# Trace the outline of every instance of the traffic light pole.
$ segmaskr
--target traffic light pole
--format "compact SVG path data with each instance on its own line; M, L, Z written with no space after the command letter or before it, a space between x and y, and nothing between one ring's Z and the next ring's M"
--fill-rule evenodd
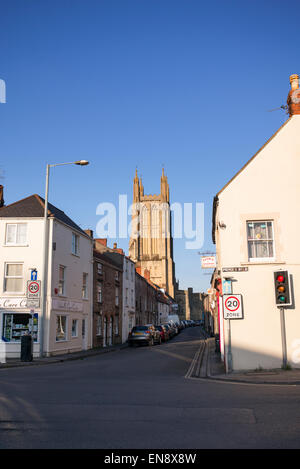
M282 347L282 359L283 357L282 367L285 369L287 366L287 352L286 341L286 337L285 320L284 307L280 307L280 315L281 327Z

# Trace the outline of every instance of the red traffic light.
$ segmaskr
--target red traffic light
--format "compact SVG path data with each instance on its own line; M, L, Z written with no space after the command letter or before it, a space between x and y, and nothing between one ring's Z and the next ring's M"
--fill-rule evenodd
M281 274L282 275L278 275L276 280L280 283L284 282L285 279L283 275Z

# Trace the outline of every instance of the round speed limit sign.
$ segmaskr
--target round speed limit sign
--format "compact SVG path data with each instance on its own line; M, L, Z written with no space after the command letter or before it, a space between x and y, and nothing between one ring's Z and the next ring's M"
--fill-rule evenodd
M243 317L242 299L242 295L238 294L225 294L224 293L223 298L224 319L242 319Z

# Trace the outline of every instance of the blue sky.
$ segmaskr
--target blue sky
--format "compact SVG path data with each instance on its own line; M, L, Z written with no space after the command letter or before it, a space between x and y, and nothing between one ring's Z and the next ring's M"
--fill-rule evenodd
M211 217L213 197L287 118L284 111L267 112L285 103L289 88L289 75L299 72L299 19L300 7L297 2L277 0L262 1L135 0L0 0L0 42L1 46L0 79L6 80L7 102L0 105L0 166L7 204L34 193L45 194L45 164L87 159L92 163L86 167L69 166L52 169L49 200L63 210L84 228L96 229L97 221L96 208L100 202L118 203L118 194L128 194L128 201L132 199L132 183L136 166L143 178L145 193L159 193L162 164L168 177L172 202L205 203L205 241L201 251L214 251L211 239ZM176 275L182 287L202 291L208 289L210 277L201 272L199 250L185 250L185 240L174 240ZM121 239L117 242L128 253L128 240Z

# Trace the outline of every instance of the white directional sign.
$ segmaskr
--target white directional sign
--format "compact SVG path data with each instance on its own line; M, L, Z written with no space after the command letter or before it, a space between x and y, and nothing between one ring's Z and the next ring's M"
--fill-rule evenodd
M40 298L41 285L41 281L28 281L27 284L27 298Z
M224 319L243 319L243 315L242 296L241 294L224 294L223 297L223 301Z

